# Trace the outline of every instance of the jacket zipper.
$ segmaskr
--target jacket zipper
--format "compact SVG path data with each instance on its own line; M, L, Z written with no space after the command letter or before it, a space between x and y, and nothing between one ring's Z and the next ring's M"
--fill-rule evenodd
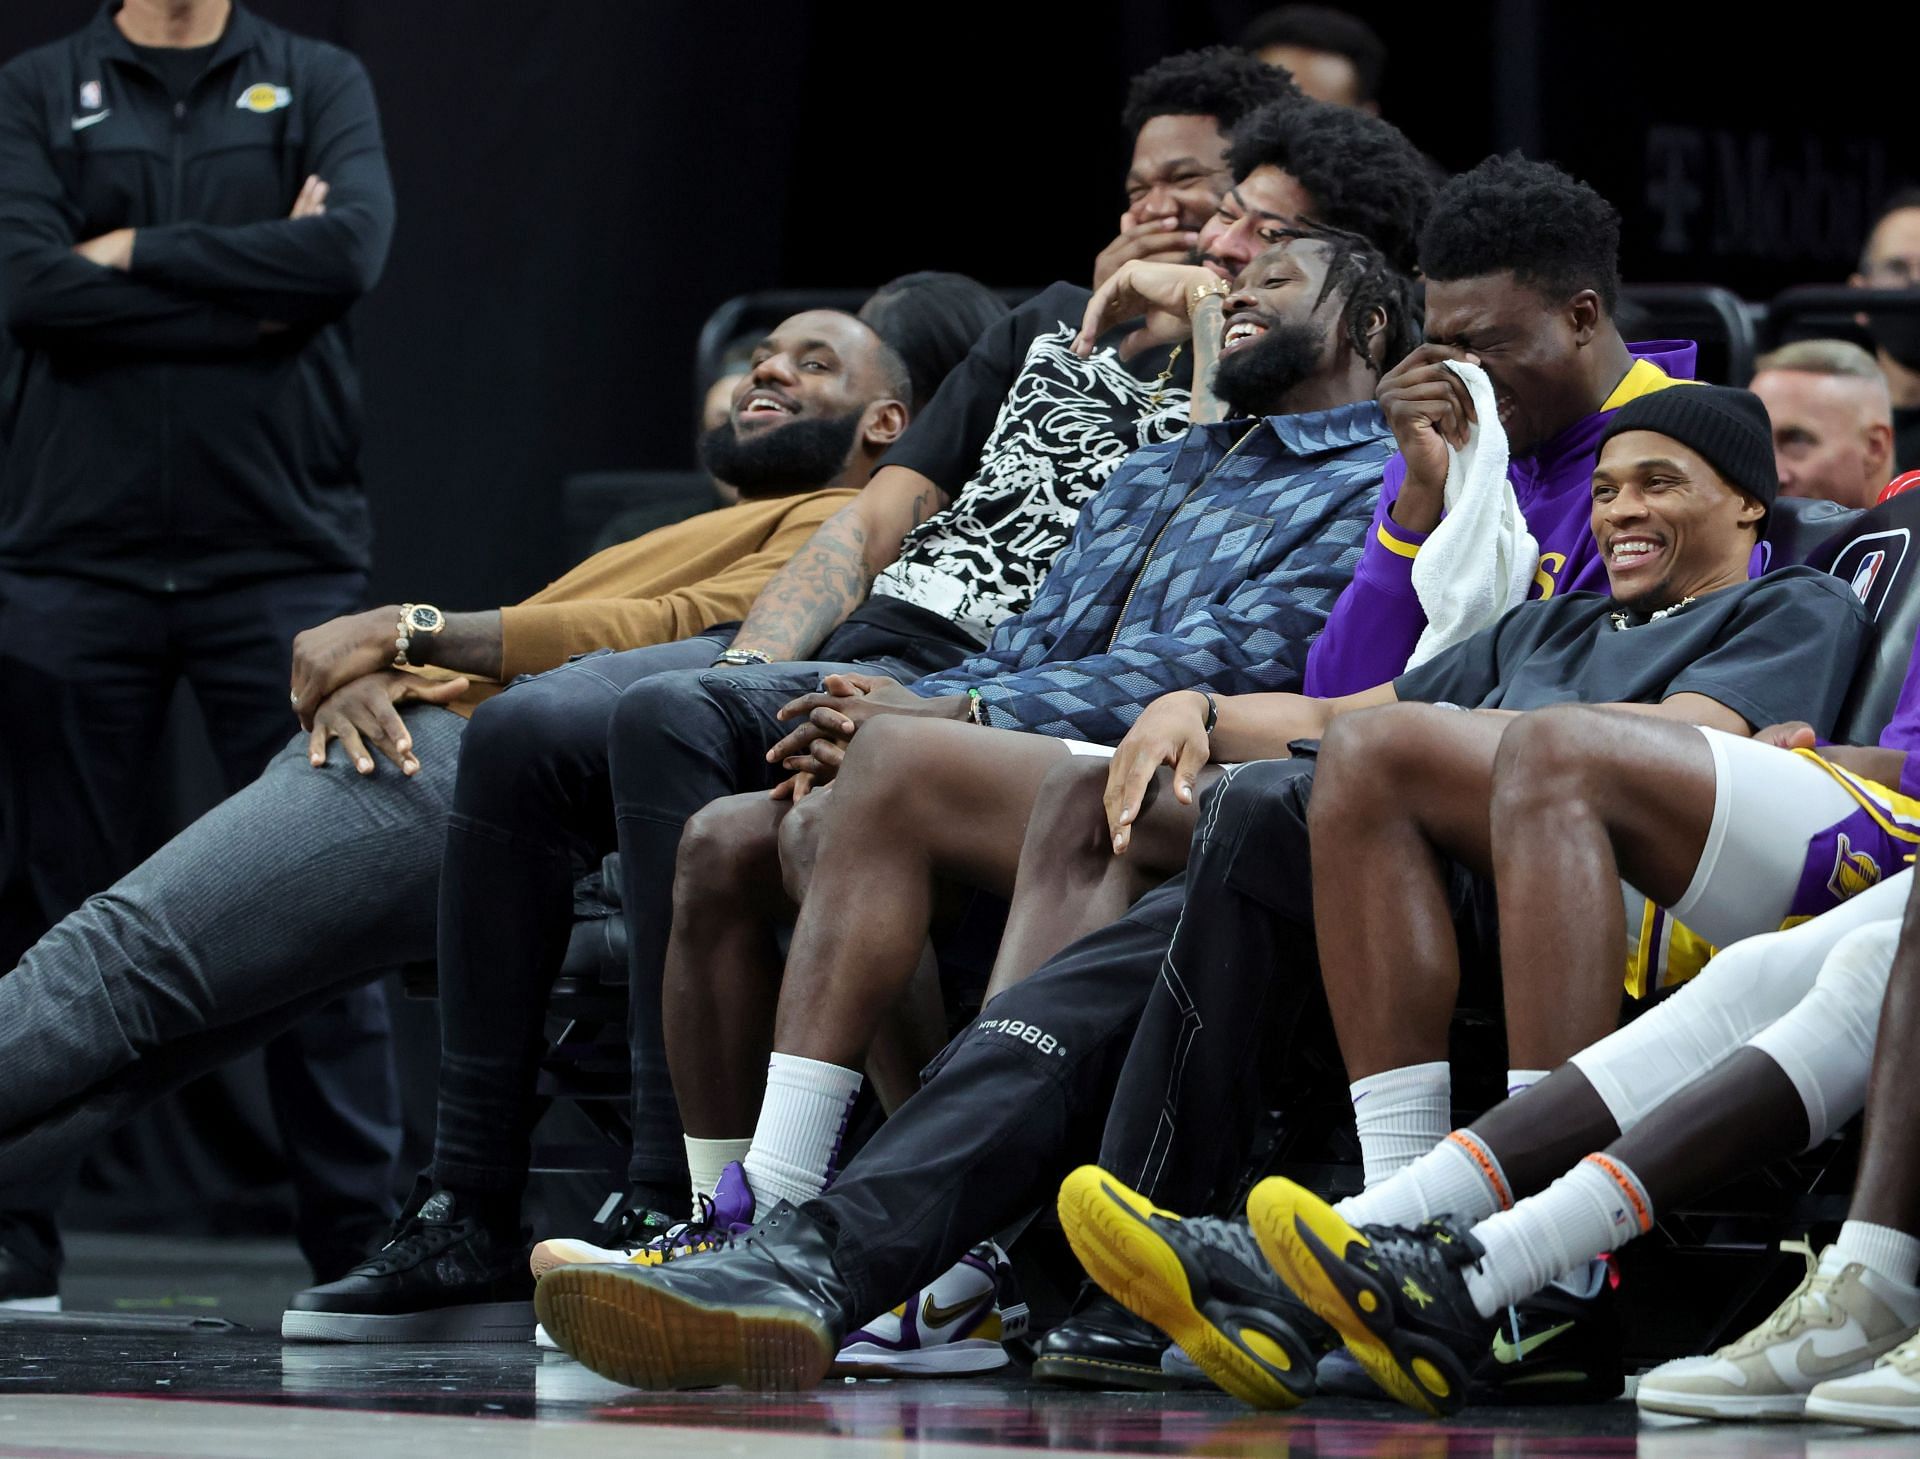
M173 391L175 372L169 368L163 376L165 383L162 414L162 514L163 540L169 544L168 561L163 586L166 592L176 592L177 582L173 569L173 529L175 524L176 470L173 445ZM173 100L171 192L168 223L178 223L182 214L184 181L184 135L187 112L186 99Z
M1147 552L1135 574L1124 599L1108 642L1107 651L1112 652L1119 633L1125 625L1127 613L1147 569L1152 565L1157 548L1182 508L1209 483L1212 477L1259 428L1257 422L1225 451L1220 460L1192 485L1162 523L1151 542Z

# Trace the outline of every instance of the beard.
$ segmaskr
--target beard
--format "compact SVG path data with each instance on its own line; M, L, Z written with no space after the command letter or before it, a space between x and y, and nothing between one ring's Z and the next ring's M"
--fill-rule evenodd
M852 451L859 428L862 411L835 418L800 418L768 428L750 436L740 436L731 418L702 437L698 450L702 463L715 478L737 488L744 497L792 493L820 489L842 472Z
M1218 360L1212 388L1233 417L1262 416L1275 413L1287 392L1317 372L1325 340L1313 326L1298 322L1271 324L1257 340Z

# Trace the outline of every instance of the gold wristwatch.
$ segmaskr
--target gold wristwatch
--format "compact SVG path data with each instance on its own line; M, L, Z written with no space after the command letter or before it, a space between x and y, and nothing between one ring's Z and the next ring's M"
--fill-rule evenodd
M395 636L396 652L392 661L393 669L412 668L407 655L415 637L438 635L445 628L446 616L436 607L429 604L404 604L401 608Z
M1187 298L1187 312L1190 320L1204 300L1210 297L1225 297L1233 292L1232 287L1226 280L1216 278L1191 285Z

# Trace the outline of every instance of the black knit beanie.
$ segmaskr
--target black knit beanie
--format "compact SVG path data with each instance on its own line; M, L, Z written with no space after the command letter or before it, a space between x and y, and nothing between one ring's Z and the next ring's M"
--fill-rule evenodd
M1770 510L1779 492L1769 414L1760 399L1749 390L1707 385L1678 385L1636 398L1617 410L1604 429L1600 444L1623 432L1644 430L1664 435L1685 445L1709 462L1727 483L1755 497Z

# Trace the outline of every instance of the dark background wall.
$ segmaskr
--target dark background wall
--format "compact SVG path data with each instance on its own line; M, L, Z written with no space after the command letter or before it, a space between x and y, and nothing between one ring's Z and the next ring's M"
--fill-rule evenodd
M1258 0L1114 0L1110 3L726 5L679 0L256 0L264 16L350 47L367 62L379 95L402 212L390 265L358 316L371 412L365 471L379 509L379 592L473 606L513 600L563 567L555 501L563 474L600 467L684 464L689 458L691 348L700 320L729 294L774 285L867 284L916 267L960 268L998 285L1080 277L1112 229L1125 150L1115 119L1128 74L1168 51L1233 36ZM1867 209L1915 164L1911 133L1895 113L1911 51L1802 13L1790 28L1729 24L1721 7L1680 4L1649 20L1614 6L1460 0L1448 7L1357 3L1390 42L1386 111L1444 164L1465 167L1496 145L1525 144L1590 176L1628 215L1630 272L1642 278L1715 277L1752 292L1845 272ZM0 7L0 58L79 26L93 11L76 0L6 0Z

